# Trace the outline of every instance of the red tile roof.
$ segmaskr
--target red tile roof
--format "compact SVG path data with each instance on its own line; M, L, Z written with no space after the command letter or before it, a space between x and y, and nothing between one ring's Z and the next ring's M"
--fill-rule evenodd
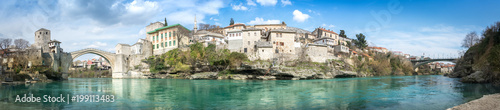
M326 32L332 33L338 35L337 33L329 30L327 30L323 28L317 28L319 29Z
M226 28L237 26L241 26L239 25L244 26L245 26L245 24L237 23L239 24L235 24L225 27Z

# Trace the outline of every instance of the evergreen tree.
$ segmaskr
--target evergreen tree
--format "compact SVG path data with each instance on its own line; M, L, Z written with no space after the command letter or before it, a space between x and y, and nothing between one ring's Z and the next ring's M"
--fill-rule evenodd
M357 46L358 48L363 50L368 46L366 41L365 38L365 34L364 36L361 32L360 34L356 34L356 38L357 38L355 41L356 48Z
M233 25L234 23L233 17L232 19L231 17L230 24L228 25Z
M347 38L346 34L345 36L345 31L344 30L340 30L340 32L339 36L342 37Z

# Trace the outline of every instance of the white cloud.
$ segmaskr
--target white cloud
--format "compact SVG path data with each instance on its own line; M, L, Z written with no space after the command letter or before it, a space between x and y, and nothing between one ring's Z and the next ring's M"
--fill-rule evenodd
M140 0L87 0L83 1L75 0L57 0L53 1L7 1L0 3L0 9L4 10L0 14L0 25L4 25L0 29L0 38L22 38L27 40L31 43L35 42L33 32L41 28L45 28L51 30L51 39L56 39L62 42L61 45L65 52L71 52L90 47L112 52L117 43L134 44L139 39L144 39L146 36L145 26L152 22L161 21L166 17L169 24L181 24L190 29L193 25L194 16L196 15L199 23L203 23L206 16L219 14L221 8L227 7L223 0L190 0L168 1ZM214 21L220 21L217 19L211 19Z
M320 13L312 10L308 9L308 12L313 14L320 15L322 15Z
M246 23L252 25L259 24L279 24L280 22L280 20L265 20L262 18L256 17L255 20L253 20L249 22Z
M220 20L212 17L211 16L210 20L217 21L218 21Z
M278 0L256 0L256 2L263 6L272 6L276 5L277 1Z
M294 10L296 11L293 11L293 16L294 14L293 19L294 20L298 22L303 22L309 18L310 16L308 14L304 14L298 10Z
M456 30L455 28L451 26L447 26L440 24L438 25L437 25L429 27L424 27L420 28L420 31L423 32L450 32Z
M333 28L336 26L332 24L329 25L325 24L324 24L322 24L322 27L326 27Z
M282 6L291 5L292 5L291 1L289 0L281 0Z
M247 0L247 5L252 6L256 6L256 3L251 0Z
M102 42L97 41L85 47L88 48L96 48L103 47L107 46L107 43L104 43Z
M241 4L243 3L238 4L240 5L235 5L231 4L233 10L237 11L240 10L247 10L249 9Z

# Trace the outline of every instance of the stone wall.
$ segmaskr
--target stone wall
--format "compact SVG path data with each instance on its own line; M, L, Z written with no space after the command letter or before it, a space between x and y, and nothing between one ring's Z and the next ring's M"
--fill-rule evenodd
M227 48L232 52L237 52L244 53L244 51L242 47L243 43L243 40L241 39L238 39L234 40L228 40L228 44ZM249 51L247 48L247 52Z
M330 57L332 57L328 55L327 48L329 47L323 46L309 46L308 48L307 46L306 54L310 59L310 61L315 62L324 62Z
M251 57L250 61L251 60L271 60L273 57L274 51L273 53L273 48L258 48L256 54L255 52L256 56L255 57Z

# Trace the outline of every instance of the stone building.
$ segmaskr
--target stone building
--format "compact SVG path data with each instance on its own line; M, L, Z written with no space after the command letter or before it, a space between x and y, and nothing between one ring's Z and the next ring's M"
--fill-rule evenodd
M225 36L227 36L227 32L231 31L232 30L239 29L237 30L242 30L247 28L245 24L239 23L238 24L234 24L226 27L224 27L224 32L222 34Z
M258 29L262 29L266 31L268 31L278 29L287 29L287 26L285 22L283 22L279 24L259 24L251 26L247 26L250 27L256 28Z
M179 45L187 45L189 41L188 42L189 33L192 32L180 24L176 24L167 26L160 27L164 23L156 22L146 26L147 34L147 35L146 39L151 42L152 42L153 46L153 55L160 55L174 49L179 47Z
M143 59L147 59L148 57L153 56L153 43L145 39L139 39L136 43L131 46L127 44L117 44L115 47L116 58L115 67L119 67L123 69L121 70L126 70L125 73L113 73L113 78L142 78L144 74L150 73L149 72L149 67L146 63L142 62Z
M276 29L268 32L268 33L264 38L264 40L272 43L273 44L273 48L275 51L275 53L287 53L294 54L295 52L294 40L295 36L296 35L294 31L292 31L284 29Z
M262 31L261 29L253 28L246 28L248 29L244 29L242 33L243 34L242 41L242 48L241 52L244 53L245 53L250 57L255 54L256 50L256 43L260 41L262 36Z
M208 44L214 44L220 48L225 48L225 47L227 44L224 39L224 35L223 35L219 33L210 32L205 30L201 30L194 34L191 40L193 40L193 42L199 42L203 44L204 46L208 46Z
M41 48L43 52L48 52L49 50L48 43L51 39L51 34L50 30L43 28L40 29L35 32L35 41L32 46L34 46L36 48Z
M235 29L228 31L226 35L225 40L227 40L228 45L228 49L232 52L241 52L239 53L243 52L241 50L243 42L242 40L243 40L242 34L242 30L238 29Z
M323 38L318 38L314 40L314 42L315 44L326 45L330 47L331 48L333 48L333 46L338 45L335 39L334 38L326 37L321 37Z
M250 55L249 60L271 60L273 58L274 54L273 46L270 42L262 41L258 41L257 43L256 41L255 49L258 50L254 52L255 56L251 56Z

